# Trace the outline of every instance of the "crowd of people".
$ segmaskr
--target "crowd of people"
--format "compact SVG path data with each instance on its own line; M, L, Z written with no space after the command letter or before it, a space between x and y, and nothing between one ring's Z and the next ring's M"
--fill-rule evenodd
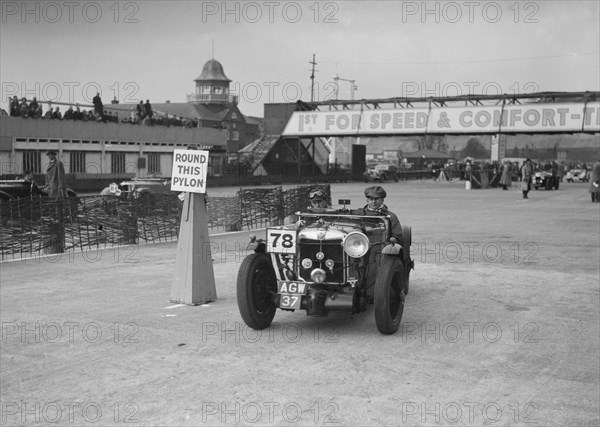
M91 121L109 123L120 123L153 126L177 127L192 128L200 127L200 121L195 118L185 118L178 116L153 111L152 105L148 99L145 103L141 101L136 105L135 114L127 114L132 117L119 118L119 113L110 109L105 108L98 92L93 99L94 110L82 110L78 104L68 107L66 111L62 112L59 106L53 107L51 102L48 102L47 111L43 111L42 103L37 101L36 96L29 101L24 97L19 100L17 96L13 96L10 100L9 107L9 115L13 117L36 118L58 120Z

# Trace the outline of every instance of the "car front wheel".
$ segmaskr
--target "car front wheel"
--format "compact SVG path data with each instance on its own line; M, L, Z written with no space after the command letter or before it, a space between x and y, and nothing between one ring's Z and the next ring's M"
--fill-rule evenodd
M393 256L384 256L380 264L375 284L374 301L374 307L376 324L380 333L385 334L393 334L398 330L403 313L405 298L405 289L404 282L405 278L403 266L400 259Z
M238 307L242 318L249 327L256 330L264 329L270 326L275 314L276 308L273 298L277 291L277 285L275 273L272 266L270 256L264 253L254 253L247 256L243 261L238 272L237 283L237 295Z

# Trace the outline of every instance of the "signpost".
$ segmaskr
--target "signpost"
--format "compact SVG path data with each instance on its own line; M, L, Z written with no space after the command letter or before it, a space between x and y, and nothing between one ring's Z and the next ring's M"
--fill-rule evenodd
M170 302L192 305L202 304L217 300L216 291L208 231L205 195L209 152L205 151L175 149L173 157L173 168L171 186L171 191L182 191L186 194L181 218L176 263L170 298Z

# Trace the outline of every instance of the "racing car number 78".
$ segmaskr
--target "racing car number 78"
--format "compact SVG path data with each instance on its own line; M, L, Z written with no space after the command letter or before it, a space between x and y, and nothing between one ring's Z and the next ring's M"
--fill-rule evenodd
M296 253L296 233L292 231L287 230L275 229L267 229L267 248L268 252L277 253Z

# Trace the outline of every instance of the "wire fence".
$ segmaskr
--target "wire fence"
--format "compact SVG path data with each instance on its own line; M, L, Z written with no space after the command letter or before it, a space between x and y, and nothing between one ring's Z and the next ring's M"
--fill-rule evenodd
M54 200L46 197L32 197L13 200L0 200L0 261L4 261L66 252L95 250L123 245L177 241L183 204L175 194L157 194L137 199L127 199L111 196L89 196ZM308 205L308 194L315 186L310 185L286 189L279 187L264 189L244 189L230 197L207 197L208 227L211 232L221 232L247 230L283 224L286 217ZM324 189L330 194L330 185L319 185Z

